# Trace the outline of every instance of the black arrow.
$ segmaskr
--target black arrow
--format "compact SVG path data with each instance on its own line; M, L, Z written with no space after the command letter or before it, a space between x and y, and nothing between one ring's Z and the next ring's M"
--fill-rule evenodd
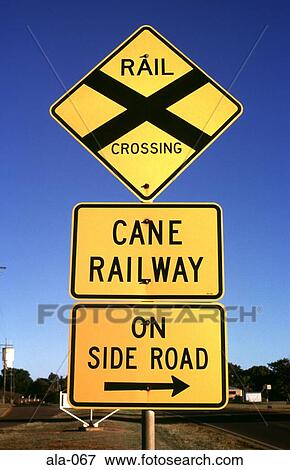
M162 383L140 382L104 382L104 391L123 391L140 390L144 390L148 391L153 390L163 390L172 389L172 397L178 394L190 386L174 376L171 376L173 382L167 383Z

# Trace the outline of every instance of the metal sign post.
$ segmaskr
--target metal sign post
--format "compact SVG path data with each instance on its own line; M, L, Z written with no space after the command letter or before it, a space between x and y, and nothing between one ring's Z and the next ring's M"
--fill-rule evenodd
M142 450L155 450L155 412L151 410L143 410L142 413Z

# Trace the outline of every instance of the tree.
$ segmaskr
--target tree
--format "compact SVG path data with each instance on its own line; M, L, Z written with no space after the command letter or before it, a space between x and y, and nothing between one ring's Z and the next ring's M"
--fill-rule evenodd
M23 395L27 395L33 382L29 372L27 370L14 368L12 372L14 387L13 387L15 392L20 394ZM10 388L10 379L11 369L7 369L7 378L6 385L7 389ZM1 382L1 388L3 388L3 382L4 370L2 370Z
M51 384L51 391L57 391L57 392L66 390L67 386L67 378L62 376L58 376L58 375L52 372L51 372L48 377L48 379Z
M60 390L65 391L67 390L67 377L60 376L59 382L60 386Z
M272 372L273 381L272 384L272 390L271 395L278 399L290 399L290 361L288 358L284 358L270 363L268 365Z
M54 392L57 391L59 391L59 376L56 374L52 372L51 372L48 377L48 381L50 382L50 390Z
M229 362L228 366L229 376L229 384L231 387L242 388L243 388L243 378L244 372L241 366Z
M37 378L33 383L30 389L30 394L35 395L40 399L42 400L47 394L50 384L49 380L45 378Z
M262 391L265 384L270 383L271 383L271 371L268 367L264 366L254 366L244 371L245 376L248 377L247 381L248 383L248 387L249 391L258 392Z
M15 388L15 392L20 394L23 395L27 395L28 392L33 382L29 372L27 370L21 369L13 369L14 380Z

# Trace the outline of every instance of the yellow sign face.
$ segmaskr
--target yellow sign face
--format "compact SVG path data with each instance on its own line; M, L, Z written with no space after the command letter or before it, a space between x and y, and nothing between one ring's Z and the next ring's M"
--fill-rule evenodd
M72 311L71 322L68 398L71 406L78 408L100 408L201 409L220 409L227 405L227 374L225 312L221 305L148 305L144 304L128 305L113 305L76 305Z
M141 200L152 200L222 133L243 113L241 104L197 66L150 26L144 26L140 28L56 102L51 108L51 115L58 122L90 152L116 176Z
M70 293L76 299L184 299L217 300L223 296L223 260L222 215L220 206L213 203L160 203L156 204L96 203L80 203L75 207L73 217L71 261L71 276Z

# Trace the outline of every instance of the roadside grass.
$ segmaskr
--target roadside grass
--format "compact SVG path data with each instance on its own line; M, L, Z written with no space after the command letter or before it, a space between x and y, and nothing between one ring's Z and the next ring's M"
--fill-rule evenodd
M124 411L119 419L108 419L101 424L99 429L93 432L79 431L80 424L61 414L53 422L37 422L2 428L0 430L0 449L14 450L19 449L42 449L77 450L81 449L96 450L136 450L141 448L141 424ZM198 450L225 449L232 450L261 449L262 447L248 441L199 424L189 423L176 423L172 424L158 423L156 427L156 449L173 450Z
M260 403L229 403L226 408L227 411L252 411L254 412L258 410L261 412L275 412L275 411L279 412L290 413L290 404L289 404L285 402L273 402L265 403L267 402L264 402Z
M7 404L0 404L0 418L5 416L7 414L11 407L11 405Z

